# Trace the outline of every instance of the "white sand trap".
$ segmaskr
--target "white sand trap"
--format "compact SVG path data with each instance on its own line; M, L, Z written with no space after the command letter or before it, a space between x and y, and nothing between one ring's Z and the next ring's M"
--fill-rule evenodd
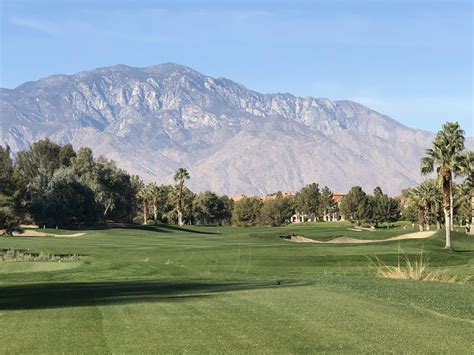
M352 228L348 228L348 230L352 231L361 232L364 230Z
M60 235L49 233L39 232L41 231L35 230L24 230L23 233L17 232L13 232L13 236L26 237L44 237L48 236L59 237L78 237L84 235L85 235L85 233L81 233L69 234Z
M358 244L375 243L379 243L389 241L401 240L414 239L422 239L430 237L436 233L436 231L424 231L414 233L406 234L382 240L365 240L353 238L348 237L344 236L334 238L328 241L319 241L308 238L301 236L295 236L281 237L284 239L291 242L304 243L309 243L332 244Z

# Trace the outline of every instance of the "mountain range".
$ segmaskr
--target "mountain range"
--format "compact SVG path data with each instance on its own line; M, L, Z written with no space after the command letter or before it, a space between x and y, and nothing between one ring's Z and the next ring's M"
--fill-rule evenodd
M0 89L0 144L9 145L13 152L28 148L34 141L47 137L59 143L72 143L76 149L82 146L91 147L95 154L115 160L119 166L134 174L139 174L147 181L170 183L175 170L180 167L187 168L191 176L188 186L195 191L212 190L219 193L234 194L263 194L279 191L296 191L306 184L316 181L337 191L347 191L352 185L360 185L369 191L378 186L392 195L420 182L419 162L425 148L429 146L434 137L433 133L407 127L387 116L352 101L334 101L326 98L300 97L285 93L267 94L258 93L228 79L210 77L182 65L167 63L143 68L119 65L82 72L74 75L55 75L23 84L14 89Z

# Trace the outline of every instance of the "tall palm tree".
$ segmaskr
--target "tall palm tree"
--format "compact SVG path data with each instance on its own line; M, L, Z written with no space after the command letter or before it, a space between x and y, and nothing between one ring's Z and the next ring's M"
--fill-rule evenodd
M161 194L161 188L155 183L149 183L147 187L148 189L152 207L153 209L153 216L155 224L157 223L158 219L158 206Z
M177 185L178 194L177 199L177 206L178 222L179 226L183 226L182 213L182 198L184 187L184 181L190 178L190 176L187 170L183 168L179 168L175 173L174 175L174 179Z
M143 224L147 225L148 219L148 212L149 206L150 194L149 190L147 186L143 186L139 191L137 195L138 199L142 201L143 211L143 217L144 221Z
M421 160L421 174L429 174L436 170L438 177L438 182L443 191L443 203L445 218L446 241L445 245L445 249L452 250L451 234L452 212L453 179L455 174L460 171L459 164L460 158L464 149L464 132L457 122L448 122L442 126L442 130L438 132L437 136L433 142L432 148L426 149L426 155Z

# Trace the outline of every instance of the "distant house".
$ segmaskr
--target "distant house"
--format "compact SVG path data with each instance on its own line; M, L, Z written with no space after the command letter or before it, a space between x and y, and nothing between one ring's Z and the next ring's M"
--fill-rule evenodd
M333 200L335 204L335 205L328 215L324 216L324 220L327 221L343 221L345 220L341 213L340 212L340 206L342 199L345 195L344 193L335 192L334 194L333 192Z
M295 214L290 217L290 222L293 223L299 223L317 221L316 217L314 216L309 216L306 214L299 213L298 210Z
M335 204L328 212L328 213L323 216L323 221L345 221L344 217L340 214L340 204L342 199L345 194L336 192L337 193L333 193L333 200ZM290 223L301 223L306 222L317 221L316 216L309 216L305 214L299 213L298 210L295 214L290 217Z

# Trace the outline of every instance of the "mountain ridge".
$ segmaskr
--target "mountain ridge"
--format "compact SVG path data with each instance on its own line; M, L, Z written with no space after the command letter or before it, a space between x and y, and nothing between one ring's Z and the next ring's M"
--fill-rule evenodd
M220 193L235 194L270 193L280 190L295 191L305 184L315 181L343 192L355 184L371 190L378 185L393 194L420 181L419 170L419 159L434 137L433 133L408 127L385 115L352 101L296 96L286 93L261 94L227 78L213 78L188 67L172 63L165 63L141 68L136 68L121 64L68 75L54 75L21 84L16 89L0 89L0 144L9 144L14 152L26 148L37 139L48 137L60 143L72 143L75 147L90 146L96 154L116 160L118 165L149 180L170 182L173 171L182 166L188 168L192 177L189 185L197 191L210 189ZM391 164L391 170L387 171L387 164Z

